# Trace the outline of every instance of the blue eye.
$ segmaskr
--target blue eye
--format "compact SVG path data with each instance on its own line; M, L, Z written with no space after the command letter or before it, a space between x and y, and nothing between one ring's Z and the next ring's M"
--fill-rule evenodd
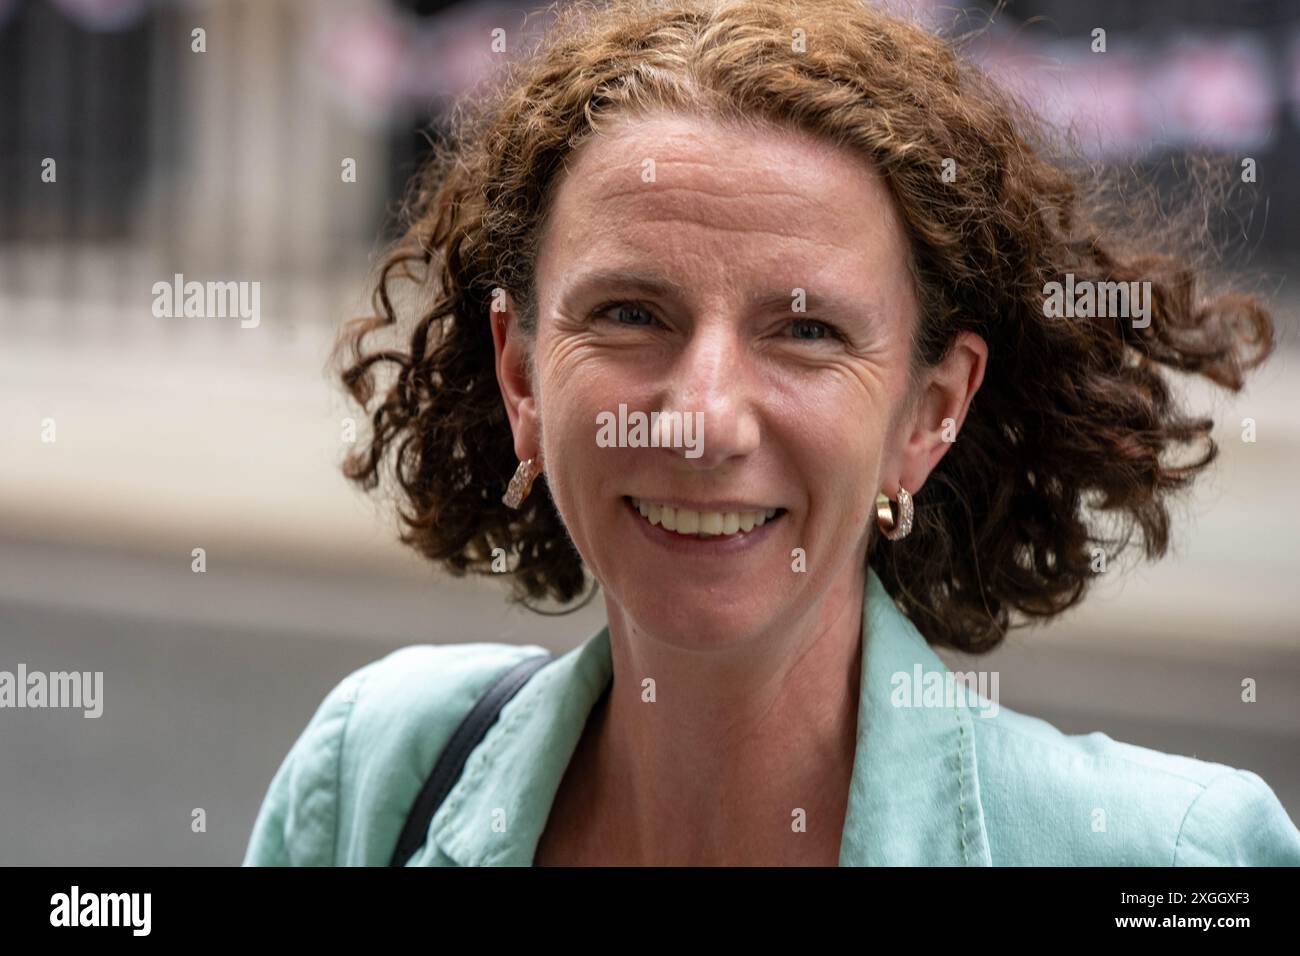
M611 300L600 305L591 311L591 319L603 317L612 312L612 322L628 327L648 327L657 321L653 313L639 302L626 300ZM794 319L789 328L796 330L793 339L800 341L846 341L845 337L835 325L821 320L811 319ZM800 329L807 330L809 334L799 334ZM637 314L642 317L644 321L636 321Z
M796 333L793 338L800 340L809 341L823 340L828 338L842 340L843 336L835 326L819 320L809 319L797 319L790 325L793 330L801 327L813 329L814 333L819 332L823 334L800 335Z
M598 317L603 315L607 312L614 311L616 316L614 321L619 324L637 327L641 327L653 323L654 317L646 308L635 302L621 301L616 300L605 303L593 310L592 317ZM639 313L646 317L646 322L625 321L625 316Z

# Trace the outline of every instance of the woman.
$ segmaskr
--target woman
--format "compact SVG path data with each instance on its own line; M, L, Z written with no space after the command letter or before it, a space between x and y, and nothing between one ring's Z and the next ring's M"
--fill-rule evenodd
M1201 288L1191 260L1161 249L1166 232L1104 230L1076 175L1055 162L1023 115L940 39L853 0L800 3L629 0L605 8L571 7L437 153L412 197L408 233L383 266L375 316L349 329L346 385L372 416L373 435L347 469L366 489L395 476L408 544L451 572L508 573L520 599L576 600L592 578L603 590L609 625L579 648L529 675L515 670L544 649L486 644L407 647L350 675L326 699L273 780L246 854L250 864L1300 864L1300 834L1266 783L1246 771L1059 730L980 696L921 693L948 673L931 646L991 651L1018 614L1046 619L1072 606L1125 543L1099 536L1104 517L1141 530L1148 557L1165 552L1168 498L1214 459L1209 421L1186 417L1172 404L1162 373L1178 369L1235 389L1272 348L1270 316L1253 298ZM1051 308L1051 283L1134 283L1108 315ZM374 347L370 335L399 324L395 278L432 295L398 347ZM510 683L476 731L447 747L463 718L505 674ZM1199 441L1201 457L1175 468L1164 456ZM446 747L441 786L424 783Z

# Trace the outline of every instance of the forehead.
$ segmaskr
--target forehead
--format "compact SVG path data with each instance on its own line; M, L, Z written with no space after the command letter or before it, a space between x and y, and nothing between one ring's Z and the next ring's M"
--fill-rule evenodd
M740 129L698 117L660 115L621 121L587 141L568 162L545 226L537 264L539 284L544 290L591 272L625 268L669 274L683 285L705 284L716 289L746 288L820 288L832 297L868 296L873 299L899 294L908 281L906 237L884 182L864 158L802 132L774 128Z

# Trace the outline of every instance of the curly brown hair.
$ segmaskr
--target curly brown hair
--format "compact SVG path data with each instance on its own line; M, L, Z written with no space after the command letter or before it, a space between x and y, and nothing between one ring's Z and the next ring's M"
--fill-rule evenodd
M455 108L449 140L438 144L407 195L399 220L403 233L378 267L373 315L350 322L339 339L343 382L371 418L372 434L344 463L344 474L370 491L391 471L406 543L453 574L490 573L494 548L510 556L515 601L548 598L569 605L586 589L588 574L547 492L543 475L520 512L504 506L500 497L517 463L495 371L490 312L494 290L506 289L519 307L521 331L533 339L538 321L533 270L539 239L565 160L605 119L664 110L801 130L870 158L888 186L910 238L920 312L913 345L914 368L935 365L960 331L973 330L989 344L989 364L960 436L936 466L916 504L914 531L904 547L873 535L867 561L929 642L978 653L993 649L1012 625L1010 612L1045 619L1077 604L1093 577L1094 546L1113 559L1140 529L1147 559L1164 555L1170 533L1169 500L1217 456L1210 418L1189 417L1177 408L1162 372L1177 368L1235 391L1273 348L1272 317L1253 295L1207 285L1208 226L1117 197L1051 139L1023 101L999 87L963 54L970 33L950 40L856 0L621 0L554 7L541 40ZM1044 286L1069 274L1096 282L1151 282L1151 323L1045 317ZM393 279L433 298L407 304L416 315L407 333L399 322ZM399 330L400 347L372 347L372 332ZM1171 452L1198 445L1201 453L1182 463L1167 460ZM1202 177L1192 195L1222 199ZM940 180L945 159L956 160L956 179ZM394 373L383 387L373 379L378 366Z

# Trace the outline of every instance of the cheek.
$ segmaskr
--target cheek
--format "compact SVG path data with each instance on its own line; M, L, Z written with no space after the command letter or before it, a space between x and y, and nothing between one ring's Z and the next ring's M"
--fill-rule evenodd
M564 521L580 550L585 551L585 540L591 537L586 525L603 506L616 464L612 457L620 450L599 447L596 442L598 413L608 406L608 388L591 375L548 375L543 371L538 414L541 422L542 448L546 464L548 487Z
M583 462L583 471L578 480L593 484L602 474L614 471L616 450L597 446L598 418L602 413L617 414L619 404L641 408L648 402L654 385L634 364L616 361L570 336L556 336L539 371L542 380L541 397L538 408L544 439L555 453Z
M810 500L810 519L829 528L832 535L852 534L874 514L874 503L886 449L889 408L885 396L864 388L858 380L844 378L817 386L785 392L780 410L783 437L791 460L804 470Z
M882 435L876 430L865 425L854 431L845 433L835 449L827 449L822 461L834 464L825 470L826 490L826 509L831 520L843 527L836 530L856 534L873 512L875 496L878 490L883 456Z

